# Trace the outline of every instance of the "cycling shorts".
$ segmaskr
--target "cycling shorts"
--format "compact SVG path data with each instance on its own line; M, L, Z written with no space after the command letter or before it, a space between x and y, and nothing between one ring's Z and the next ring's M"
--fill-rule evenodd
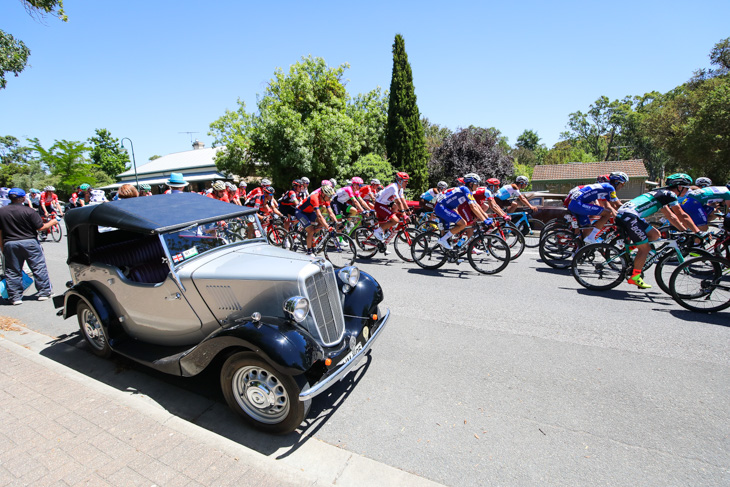
M714 208L703 205L698 201L688 197L681 206L682 210L686 212L697 226L702 226L707 224L708 220L708 215L714 211Z
M585 227L590 225L590 221L589 216L595 216L601 214L604 210L604 208L600 206L587 203L583 203L577 200L573 199L568 206L568 210L576 216L580 227Z
M454 224L463 218L454 210L439 204L434 207L434 212L440 219L446 223Z
M295 212L295 216L305 229L306 228L316 224L317 220L316 213L314 212L308 213L297 209Z
M385 222L391 219L394 214L390 206L385 205L381 203L375 202L375 208L376 214L379 222Z
M633 243L638 244L642 244L648 242L648 233L653 227L645 220L636 214L631 212L619 212L616 218L616 222L626 233Z
M463 203L458 206L456 210L460 217L466 221L467 225L471 225L474 220L474 215L470 207L470 203Z
M283 215L292 217L296 215L296 207L292 205L279 205L279 210Z

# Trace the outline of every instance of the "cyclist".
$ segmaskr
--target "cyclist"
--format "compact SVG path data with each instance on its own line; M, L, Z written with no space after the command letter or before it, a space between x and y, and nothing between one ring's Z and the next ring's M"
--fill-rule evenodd
M228 197L230 203L238 205L238 206L242 206L237 188L234 184L230 182L226 182L225 185L226 189L226 193Z
M308 188L310 183L310 179L306 177L299 178L301 179L302 185L300 191L302 193L302 197L299 199L303 199L309 196L309 192Z
M375 201L379 191L382 189L382 185L378 179L372 178L369 185L366 185L361 188L359 193L361 198L366 204L369 209L375 209Z
M296 178L292 183L292 188L284 193L278 200L279 206L279 211L286 217L284 221L284 227L288 232L290 224L290 219L296 218L296 207L299 205L302 185L302 181Z
M516 209L518 205L518 201L521 201L524 205L529 207L532 211L536 211L536 207L530 204L526 197L521 194L520 190L524 190L529 184L529 179L525 176L517 176L515 183L504 185L495 195L496 201L503 207L510 203L506 213L513 213Z
M704 188L709 187L713 185L713 183L711 179L707 177L700 177L695 180L695 185L699 188Z
M214 181L211 187L212 191L206 195L207 197L228 203L230 203L226 190L226 184L222 181Z
M610 180L610 174L602 174L604 175L599 175L596 179L596 183L608 183Z
M419 211L433 211L434 206L442 196L444 192L448 187L448 184L444 181L439 181L436 187L432 188L421 194L419 204Z
M714 219L715 208L721 204L725 206L726 213L729 205L730 207L730 184L728 187L720 186L710 186L688 192L681 204L682 210L689 215L692 220L702 232L708 229L708 221Z
M245 202L247 195L246 190L247 192L247 184L246 182L242 180L239 184L238 191L239 201L241 201L241 203Z
M583 229L584 242L589 243L596 243L596 237L610 217L616 217L616 210L622 205L616 195L616 191L622 188L628 181L628 176L623 172L612 172L609 176L609 182L603 183L596 183L576 188L570 191L571 199L567 209L577 217L579 227L591 227L590 217L600 215L599 219L593 224L592 228ZM608 200L609 204L605 206L597 204L600 200Z
M641 195L623 204L618 210L616 218L616 223L625 230L628 237L637 247L637 254L634 259L634 265L632 273L627 282L642 289L653 287L644 282L641 276L642 270L650 250L649 242L657 240L661 234L644 219L660 210L675 228L682 230L690 229L694 232L699 231L691 219L682 209L678 202L678 197L684 196L693 182L689 175L682 173L677 173L669 176L666 181L667 185L665 188L660 188Z
M45 187L43 192L40 195L41 209L45 217L48 217L50 213L56 213L62 216L63 213L60 205L58 199L58 197L55 193L55 187L49 185Z
M41 191L35 188L31 188L27 197L28 206L32 207L40 212Z
M409 179L409 175L405 172L397 172L395 181L386 187L378 194L375 204L375 210L379 222L373 233L376 238L382 242L385 238L385 232L399 222L399 218L396 212L404 213L409 209L404 194L404 189L408 183Z
M435 205L434 212L443 222L453 225L438 241L441 246L449 250L453 249L448 240L454 235L458 234L466 227L470 220L477 219L491 225L491 221L481 209L473 197L473 192L481 181L479 176L473 173L469 173L463 177L464 184L453 189L449 192Z
M150 185L146 183L142 183L139 187L139 196L151 196L152 194Z
M296 216L298 220L305 229L306 233L306 238L307 254L311 255L313 251L313 234L318 223L323 227L328 228L329 232L333 230L326 222L321 209L322 207L326 207L332 221L335 221L336 217L330 207L330 201L335 194L335 189L331 186L322 186L299 204L296 210Z
M260 181L260 186L256 188L255 188L250 192L248 194L246 198L254 198L263 194L263 188L268 187L272 184L270 180L266 178L265 178Z
M499 188L500 181L495 178L491 178L486 181L486 186L477 187L473 194L475 200L485 214L491 211L491 213L503 218L507 221L511 221L511 217L496 203L492 188Z
M359 196L359 192L363 184L363 180L357 176L352 178L349 185L344 186L336 191L336 195L332 200L331 207L336 216L341 214L350 218L350 222L358 213L362 213L368 209L365 203Z

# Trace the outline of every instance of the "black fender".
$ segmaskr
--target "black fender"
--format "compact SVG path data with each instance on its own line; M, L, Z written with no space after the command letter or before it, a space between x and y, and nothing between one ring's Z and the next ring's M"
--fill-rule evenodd
M373 314L377 314L378 305L383 301L384 297L382 288L376 280L369 274L361 271L359 280L356 286L345 295L343 306L343 313L347 316L365 317L370 318ZM340 290L344 284L340 279L336 272Z
M199 344L181 358L180 365L183 376L192 376L202 372L224 349L243 348L255 352L279 372L292 376L300 375L309 370L316 361L325 357L321 347L312 336L289 320L273 317L263 317L261 321L241 320L231 326L227 326L213 332Z
M94 310L105 329L110 340L119 333L119 323L117 315L106 299L88 282L81 282L68 289L64 294L64 303L63 314L64 320L76 314L79 301L83 301Z

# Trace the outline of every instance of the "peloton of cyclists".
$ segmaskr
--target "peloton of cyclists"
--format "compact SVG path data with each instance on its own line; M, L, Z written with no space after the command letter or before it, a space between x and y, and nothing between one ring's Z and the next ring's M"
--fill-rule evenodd
M330 202L335 193L334 187L328 185L320 187L298 205L296 209L296 216L298 220L305 229L306 237L307 255L313 254L313 236L317 223L332 232L332 227L328 225L323 215L323 208L326 208L331 220L336 222L336 217L332 211L330 206Z
M453 236L458 234L465 229L470 220L475 219L490 224L491 220L482 210L474 198L472 193L478 186L481 180L479 176L473 173L469 173L463 177L464 184L453 189L444 195L444 197L435 205L434 212L443 222L453 225L437 242L446 249L452 249L449 239ZM459 211L461 205L467 205L461 207L461 214Z
M296 179L292 181L292 186L290 190L284 192L284 194L278 199L278 209L285 218L283 226L288 232L290 225L290 219L296 218L296 208L301 201L302 192L301 189L303 185L301 180Z
M701 231L707 231L709 221L715 218L715 211L719 205L724 205L726 214L730 203L730 183L726 186L711 186L711 181L707 178L698 178L695 185L702 179L710 181L710 185L705 185L706 181L702 181L703 186L697 189L688 192L685 197L681 202L682 210L689 215L692 220Z
M349 185L344 186L336 191L336 194L331 203L331 207L335 215L342 215L348 218L348 226L352 224L353 219L358 213L362 213L370 209L359 196L359 192L363 184L362 178L355 176L351 180Z
M432 188L421 194L419 204L419 210L428 212L433 211L434 206L441 198L448 187L448 184L444 181L439 181L436 187Z
M530 204L526 197L520 193L529 185L529 179L525 176L517 176L514 183L504 185L495 195L497 201L502 207L509 205L508 209L505 211L508 213L513 213L516 209L520 201L534 212L537 208Z
M375 203L378 193L382 190L383 186L377 178L370 179L370 184L362 186L359 192L360 197L366 204L369 209L375 209Z
M576 216L580 227L584 227L583 235L585 243L596 243L596 236L610 218L616 216L616 211L621 205L616 193L620 189L628 182L629 178L624 172L612 172L608 177L609 182L591 184L575 188L570 192L571 198L567 210ZM601 217L591 226L589 217L599 215ZM597 204L598 202L607 200L609 204L603 205Z

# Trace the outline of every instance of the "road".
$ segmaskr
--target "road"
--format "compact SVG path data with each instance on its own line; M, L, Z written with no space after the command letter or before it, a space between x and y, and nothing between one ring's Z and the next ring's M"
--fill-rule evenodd
M166 404L185 418L270 454L313 438L449 486L508 485L730 485L730 311L704 316L684 310L656 287L645 292L625 284L602 294L582 289L569 274L552 270L540 262L536 251L528 250L499 276L480 276L466 263L430 273L398 260L394 253L360 265L381 282L393 318L355 377L315 399L304 432L285 439L266 439L220 423L229 420L213 377L201 380L170 378L116 359L117 371L144 376L163 387L181 388L197 396L214 398L217 420L195 415L175 394L165 395ZM36 331L78 342L76 321L55 317L50 303L27 302L21 307L7 306L1 314L20 318ZM55 291L60 293L67 278L65 237L61 244L44 243ZM81 357L82 361L98 360L89 353Z

